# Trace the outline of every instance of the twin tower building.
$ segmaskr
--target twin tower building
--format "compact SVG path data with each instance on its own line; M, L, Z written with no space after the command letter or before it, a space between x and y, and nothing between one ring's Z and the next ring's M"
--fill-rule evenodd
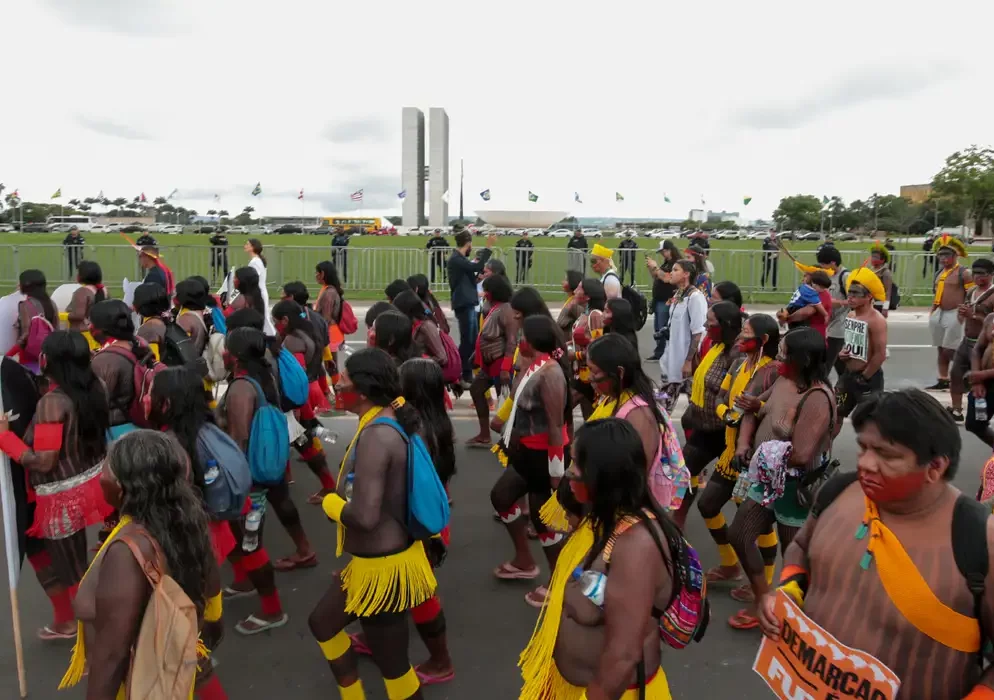
M449 173L449 118L444 108L430 108L428 122L429 130L427 164L425 144L425 114L420 108L406 106L402 111L402 187L405 194L402 204L403 227L417 227L425 224L425 184L427 180L430 199L428 210L427 224L432 227L444 227L448 225Z

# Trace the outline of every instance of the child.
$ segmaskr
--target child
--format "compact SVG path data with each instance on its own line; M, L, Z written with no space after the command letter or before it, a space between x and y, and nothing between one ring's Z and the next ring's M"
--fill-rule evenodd
M829 319L831 315L832 301L829 289L832 283L826 272L821 270L805 273L802 283L795 292L786 308L777 313L777 317L780 322L786 324L791 329L803 326L810 326L816 330L825 338Z

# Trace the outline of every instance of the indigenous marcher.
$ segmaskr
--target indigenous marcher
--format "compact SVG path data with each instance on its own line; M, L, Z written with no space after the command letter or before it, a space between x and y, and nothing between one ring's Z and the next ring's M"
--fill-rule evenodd
M868 394L882 391L884 386L883 364L886 358L887 336L887 321L872 304L872 300L880 300L884 295L883 285L875 274L867 268L862 267L854 270L847 278L847 292L850 308L845 321L845 343L837 359L845 363L845 369L835 386L838 418L835 423L835 435L840 431L842 422Z
M971 368L971 355L981 331L985 319L994 309L994 287L992 283L994 272L994 262L981 257L973 262L971 268L972 276L975 286L969 290L964 303L957 310L964 327L964 337L954 356L951 369L951 383L950 387L951 401L950 411L957 423L963 421L962 401L965 390L964 378Z
M318 435L320 423L315 414L325 408L325 397L319 383L319 376L323 374L322 357L318 348L319 334L308 319L304 308L292 300L282 300L274 306L272 313L275 328L284 348L292 354L304 370L310 383L308 402L297 410L299 421L305 432L293 444L301 458L318 479L322 488L307 499L309 504L320 505L324 496L336 489L336 483L328 465L322 442ZM299 554L287 561L279 560L273 565L279 570L287 570L287 563L294 563L293 569L302 565ZM309 548L307 562L316 562L316 554ZM300 527L299 521L294 527Z
M958 258L967 258L967 252L963 242L945 233L934 242L933 249L940 264L933 281L934 297L929 322L933 346L937 348L938 364L938 382L927 389L941 391L950 389L949 370L950 364L963 339L963 323L959 311L960 306L966 302L966 294L973 285L972 274L959 264Z
M881 241L875 241L870 247L870 268L878 277L884 289L885 297L882 301L874 300L873 307L886 318L888 315L894 291L893 272L890 265L891 259L890 251Z
M369 345L384 350L394 361L395 365L399 368L404 362L417 356L413 338L413 325L410 319L394 307L395 310L387 310L377 316L369 336Z
M80 333L72 331L54 331L44 340L40 360L41 370L50 387L38 403L33 421L23 441L9 428L10 418L0 416L0 448L12 460L22 465L29 475L29 501L33 492L35 506L33 520L27 535L44 541L46 556L33 560L40 581L53 606L54 622L38 631L41 639L66 639L75 636L72 602L87 565L86 527L103 521L113 511L104 498L99 482L102 461L106 453L106 434L109 426L107 392L91 368L89 347Z
M635 427L625 419L609 418L588 423L578 430L573 448L574 461L567 474L570 490L588 514L562 551L549 587L548 600L519 663L524 683L520 696L523 700L569 700L619 698L623 700L664 700L671 697L665 673L661 667L660 617L692 575L688 563L689 547L651 493L646 483L644 442ZM596 594L585 593L587 579L601 582Z
M189 335L198 355L202 354L208 340L208 330L203 312L207 309L210 297L200 280L190 278L179 282L176 286L176 301L177 309L175 323Z
M846 283L849 272L843 265L841 254L833 245L820 248L816 253L817 266L808 266L795 262L795 266L803 273L813 273L820 268L830 276L831 282L830 292L832 305L831 314L826 333L827 337L827 359L826 376L834 367L839 375L844 371L844 365L836 360L844 345L844 320L849 310Z
M163 261L158 248L154 245L139 245L138 252L138 259L141 269L145 270L145 276L142 283L157 283L166 290L167 294L171 297L175 290L175 283L172 271Z
M813 470L824 468L825 453L831 444L835 415L835 401L825 375L825 342L812 328L800 328L788 333L781 341L778 355L780 375L756 415L746 414L739 430L736 454L742 464L749 463L752 483L747 497L737 511L728 536L752 588L754 601L760 599L768 590L763 561L756 546L757 539L776 522L781 551L785 550L807 517L810 503L799 499L803 478ZM734 629L753 629L759 624L753 609L742 609L728 620Z
M243 267L235 270L233 285L239 293L230 303L224 311L226 316L244 308L251 308L263 316L265 328L265 320L268 316L268 309L267 300L260 287L260 276L254 267Z
M260 239L247 239L243 249L249 256L249 266L255 270L258 276L258 288L261 299L262 311L264 318L264 332L267 337L275 337L275 330L268 312L269 307L268 280L268 275L267 271L268 263L263 253L263 246Z
M528 367L520 372L513 389L514 403L497 451L502 463L508 466L491 491L491 503L507 528L515 549L514 557L496 568L493 575L502 580L535 580L540 574L529 549L526 527L518 501L528 495L531 519L549 564L553 569L564 534L547 530L539 517L539 511L558 486L564 471L564 449L568 442L567 423L573 415L568 386L568 365L564 353L564 341L554 321L543 313L527 317L523 323L523 337L519 345L521 360ZM536 607L542 607L547 592L544 585L526 595L526 602Z
M77 272L77 282L81 285L73 294L66 308L68 326L70 330L77 330L83 333L90 345L92 351L99 347L89 334L89 311L93 305L107 298L104 286L102 282L102 272L99 264L94 261L83 260L79 265Z
M878 659L901 680L898 697L935 700L982 699L994 697L993 671L979 663L985 641L994 638L991 611L991 577L985 556L961 556L962 552L994 551L989 507L984 507L952 486L961 456L960 433L951 417L935 399L916 389L877 394L858 407L852 416L860 451L856 473L839 474L822 487L810 517L785 553L781 587L814 623L840 642ZM764 633L776 640L782 625L773 614L774 590L761 599L760 610Z
M669 322L663 332L667 334L666 348L660 361L661 381L668 398L666 408L670 413L673 409L680 394L685 391L694 374L694 364L707 322L707 296L691 283L696 274L696 268L692 262L678 259L670 273L670 281L678 288L671 300Z
M622 283L613 261L613 250L597 242L591 250L591 269L600 276L600 281L604 288L607 300L622 298Z
M608 300L605 307L603 319L605 334L612 333L618 334L625 338L638 350L638 341L635 316L629 302L621 298Z
M476 412L479 424L479 433L468 439L465 444L474 447L491 447L487 394L491 387L510 387L514 355L518 340L518 328L510 302L513 292L510 282L503 275L492 275L484 281L484 293L489 309L476 342L475 362L479 369L470 387L470 393Z
M708 260L707 251L696 243L685 250L684 252L694 264L696 274L692 283L696 287L704 294L705 298L710 298L712 293L712 273L713 267Z
M712 341L712 347L702 359L693 376L690 401L681 421L687 439L684 448L684 456L692 478L691 488L674 517L675 522L682 527L696 495L700 475L711 462L721 456L725 450L726 427L724 419L718 415L723 383L735 357L736 341L742 329L742 314L732 301L715 303L707 312L707 333Z
M709 307L714 305L722 301L728 301L734 304L744 315L745 313L741 291L735 283L730 281L723 281L713 286L711 292L708 302ZM706 333L700 345L699 356L702 358L706 356L712 345L712 340Z
M994 448L994 433L989 426L992 415L986 404L988 396L994 397L994 336L994 314L989 314L985 319L977 341L971 352L971 368L966 378L971 386L965 425L966 429ZM977 401L982 401L983 412L978 410Z
M580 316L574 324L571 332L574 374L570 385L573 393L573 402L579 404L584 418L589 417L596 397L590 383L590 372L586 365L586 347L594 340L602 336L604 332L603 316L607 300L602 283L594 278L586 278L577 286L574 296L575 301L583 310Z
M582 273L577 270L568 270L562 283L562 287L567 296L566 299L557 319L557 323L563 332L567 335L571 333L574 324L583 312L583 308L576 300L575 294L577 289L583 280Z
M408 284L430 311L437 325L442 332L449 333L450 329L448 322L443 309L431 291L427 276L420 273L407 278Z
M394 304L399 311L410 319L412 326L412 338L416 355L430 358L441 366L445 366L449 360L442 339L440 331L431 313L414 291L406 291L397 296L394 300Z
M393 360L382 350L366 347L347 358L336 390L348 410L360 417L359 426L345 454L338 480L338 492L326 496L322 507L330 519L338 523L337 556L347 551L353 557L344 570L334 573L331 586L310 615L308 624L330 667L343 700L361 700L366 697L358 674L356 657L345 626L359 618L367 645L384 679L388 697L398 699L421 698L419 677L409 660L407 611L432 599L437 584L422 541L413 539L406 528L408 501L408 451L406 441L394 427L374 422L378 418L393 418L410 436L418 430L418 415L402 398L399 374Z
M39 359L36 353L37 340L59 326L58 312L47 292L47 282L44 274L39 270L32 269L21 272L19 276L19 289L27 298L18 303L17 340L8 355L19 354L20 362L36 375L40 374Z
M262 544L265 524L265 507L267 496L275 505L289 502L288 485L285 477L278 486L266 488L254 484L251 496L252 508L240 521L228 521L238 546L229 556L235 574L233 583L223 591L227 600L253 595L253 589L259 593L262 612L250 615L234 627L242 635L253 635L285 625L290 618L283 611L269 556ZM246 452L251 436L253 419L260 399L252 382L239 380L251 379L262 388L265 401L278 406L278 393L267 355L267 343L263 332L249 327L230 329L226 339L226 364L232 379L216 413L218 424ZM245 537L246 520L250 516L260 519L256 532L258 539Z
M159 360L165 340L166 326L167 322L171 320L170 300L163 287L155 283L143 283L136 288L132 308L141 317L141 325L134 334L145 341L154 355L156 360Z
M174 579L195 607L201 627L207 605L212 578L216 578L216 566L211 553L206 514L200 497L189 482L189 460L175 439L162 433L144 430L130 434L113 445L103 466L99 481L109 502L119 509L122 518L86 572L74 604L80 627L72 661L60 688L76 684L88 666L87 697L96 698L130 697L132 660L153 590L145 572L152 566ZM223 700L227 697L216 676L206 674L197 693L201 699ZM84 632L92 624L93 638L84 640ZM192 685L188 697L195 697Z
M145 342L136 336L131 310L122 300L110 299L96 303L90 311L91 335L101 348L93 355L92 370L105 385L110 409L108 439L116 439L138 427L133 421L141 419L133 414L132 408L136 399L136 392L141 389L135 386L135 364L150 361L151 350Z
M322 286L314 305L314 309L327 321L329 334L327 350L331 357L324 357L326 363L334 363L328 366L333 382L337 375L340 359L340 351L345 341L345 335L339 326L344 308L344 295L335 264L327 260L316 265L315 280Z
M756 413L763 405L759 398L777 381L779 365L775 361L780 341L780 331L777 322L767 314L757 313L747 319L738 338L736 346L740 355L732 364L721 384L721 394L715 414L724 422L724 449L718 459L713 476L709 479L698 503L698 508L711 535L718 547L720 564L707 572L708 583L738 580L741 576L738 558L728 539L728 531L722 509L731 500L741 501L746 494L740 490L746 485L748 466L736 458L737 437L744 415ZM770 531L759 536L758 543L768 583L772 583L777 549L776 529L771 527ZM740 599L743 592L732 591L733 598ZM736 490L741 478L743 482L736 497Z
M413 290L407 280L398 278L394 280L385 287L384 294L388 302L392 303L394 298L403 292Z

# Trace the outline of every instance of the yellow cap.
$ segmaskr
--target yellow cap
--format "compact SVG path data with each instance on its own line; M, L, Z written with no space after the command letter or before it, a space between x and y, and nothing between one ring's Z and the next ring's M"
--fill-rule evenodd
M850 273L846 282L846 291L848 291L853 282L857 283L865 287L876 301L884 301L886 298L886 293L880 278L871 269L864 267L860 267Z
M593 256L611 259L613 255L613 250L604 246L598 243L593 246L591 251L591 255Z
M806 265L796 260L795 259L794 264L797 269L803 273L808 274L812 273L816 271L822 270L824 269L818 266L814 266Z

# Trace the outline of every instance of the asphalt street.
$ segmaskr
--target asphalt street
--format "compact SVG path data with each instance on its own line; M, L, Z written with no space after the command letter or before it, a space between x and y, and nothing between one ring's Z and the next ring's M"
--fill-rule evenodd
M505 700L518 697L520 682L516 660L530 635L537 612L522 599L531 586L497 581L490 572L511 554L510 543L501 525L493 520L488 492L502 470L489 451L461 447L463 441L475 433L476 421L465 396L452 411L458 439L458 474L453 478L452 544L448 558L438 575L456 673L455 681L422 691L431 700ZM293 493L308 533L320 556L318 568L278 575L277 581L290 621L284 628L250 638L238 636L232 625L258 608L254 598L226 603L227 636L217 653L218 673L231 698L337 699L335 682L309 632L306 618L328 585L331 572L343 564L334 559L334 525L304 499L317 487L316 480L303 465L295 465ZM703 642L682 651L665 650L663 661L674 699L722 695L762 699L772 694L751 669L760 633L732 631L725 620L742 606L729 598L726 587L715 587L710 595L713 612L711 625ZM84 687L57 694L56 687L69 661L70 644L38 641L34 630L50 621L51 609L29 567L25 566L18 589L30 696L39 700L84 698ZM935 380L935 364L924 320L910 317L890 323L891 353L885 367L888 388L923 386ZM0 698L16 698L17 690L9 604L0 605ZM976 490L980 469L991 451L973 436L964 432L963 460L954 484L970 494ZM687 533L708 568L718 563L716 549L696 511L689 519ZM358 421L353 416L326 420L342 437L330 450L330 462L340 459ZM847 425L835 444L835 453L846 469L854 469L856 454L853 432ZM266 531L266 546L273 558L291 552L290 541L274 519ZM368 698L386 698L383 685L372 662L364 659L361 663ZM411 627L411 658L416 663L428 655ZM651 330L648 326L640 334L643 355L650 354ZM647 371L658 378L656 363L646 363ZM735 510L729 505L724 513L730 522ZM545 564L536 542L536 560Z

